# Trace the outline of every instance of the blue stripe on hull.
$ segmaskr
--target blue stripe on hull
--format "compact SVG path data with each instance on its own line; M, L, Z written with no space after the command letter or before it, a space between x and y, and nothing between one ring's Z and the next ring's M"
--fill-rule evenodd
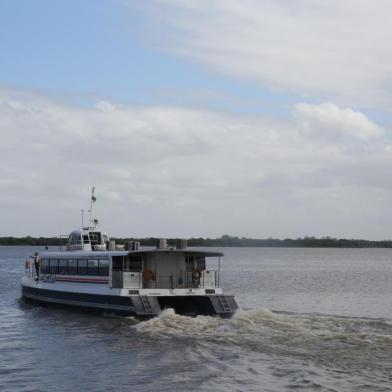
M40 302L47 303L85 308L94 310L111 311L128 315L136 315L135 310L131 298L127 297L103 295L80 293L76 293L52 290L34 288L22 285L22 293L23 297Z

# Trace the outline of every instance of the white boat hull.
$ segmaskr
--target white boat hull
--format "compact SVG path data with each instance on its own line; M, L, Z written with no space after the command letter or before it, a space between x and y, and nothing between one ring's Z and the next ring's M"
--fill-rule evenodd
M234 297L222 295L221 289L214 290L214 293L206 293L207 289L142 289L138 290L114 289L102 284L60 283L47 283L24 277L22 281L22 296L26 299L48 304L77 307L78 308L106 312L110 312L143 318L156 317L164 308L171 307L179 314L192 315L217 315L223 317L229 317L233 315L237 307Z

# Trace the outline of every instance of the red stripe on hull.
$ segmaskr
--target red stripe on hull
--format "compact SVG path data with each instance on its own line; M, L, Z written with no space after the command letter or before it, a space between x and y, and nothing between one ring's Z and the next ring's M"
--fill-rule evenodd
M108 280L94 279L84 278L86 279L80 278L62 278L56 277L56 281L63 282L77 282L84 283L82 282L91 283L107 283L110 281Z

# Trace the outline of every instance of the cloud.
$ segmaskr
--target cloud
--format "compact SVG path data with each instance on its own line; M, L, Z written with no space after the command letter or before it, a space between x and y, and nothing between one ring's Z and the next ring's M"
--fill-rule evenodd
M97 191L97 214L106 229L114 235L157 236L215 236L227 233L259 237L267 236L336 235L374 237L384 238L389 231L389 203L392 186L388 169L392 162L392 147L382 129L359 112L329 104L315 105L300 104L295 107L293 118L287 120L171 107L138 107L106 102L83 108L59 103L44 96L0 90L0 217L0 235L19 234L63 235L80 223L80 209L88 207L89 188L95 184ZM328 139L320 140L320 134L329 134Z
M384 133L384 129L368 119L365 115L360 112L349 109L340 109L337 105L330 103L326 103L319 105L301 103L295 106L295 114L306 131L310 132L314 131L319 132L323 132L323 136L327 136L332 132L336 134L349 135L362 140L368 140L381 137Z
M392 3L388 0L334 0L327 1L311 0L278 1L274 0L200 0L196 2L181 0L168 1L157 0L141 6L152 21L145 36L160 49L182 56L205 66L210 70L241 79L251 80L276 89L305 95L322 96L324 100L330 100L352 106L362 105L367 107L388 106L391 102L392 71L389 65L392 60L392 48L387 38L392 35L392 26L389 19L392 9Z

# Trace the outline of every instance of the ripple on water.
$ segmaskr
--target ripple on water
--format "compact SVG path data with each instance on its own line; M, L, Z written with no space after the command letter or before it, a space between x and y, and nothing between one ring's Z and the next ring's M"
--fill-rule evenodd
M232 319L205 317L190 318L178 315L168 308L159 317L144 322L112 315L97 316L77 311L38 306L18 301L20 294L20 276L23 272L23 258L34 249L7 249L2 260L0 251L0 391L10 391L127 391L131 390L144 391L202 390L215 391L281 391L296 390L349 392L356 391L391 391L392 363L392 316L390 307L392 267L392 251L355 251L240 249L228 249L224 273L226 290L236 294L239 303L254 309L238 311ZM261 306L286 311L277 313ZM338 317L327 313L344 315L348 317ZM356 317L363 315L371 318Z

